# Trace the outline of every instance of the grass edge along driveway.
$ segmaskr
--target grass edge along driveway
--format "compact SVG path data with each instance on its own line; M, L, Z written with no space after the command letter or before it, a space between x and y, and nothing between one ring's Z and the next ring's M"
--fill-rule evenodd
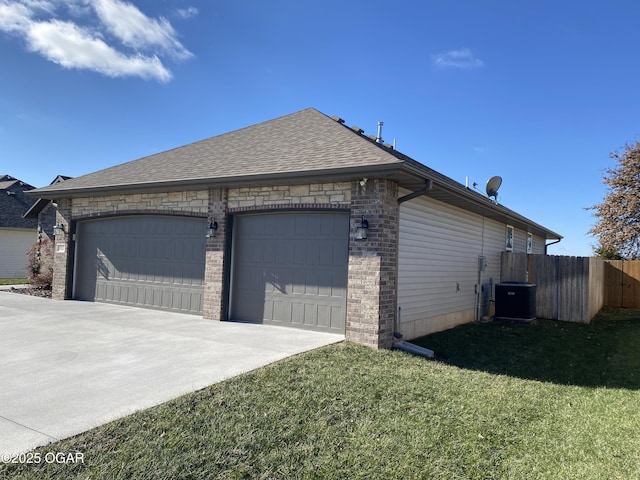
M457 478L626 479L640 477L640 377L640 311L605 310L591 326L539 320L534 324L471 324L429 336L418 341L434 349L442 361L431 361L394 351L378 351L345 342L293 357L35 451L42 458L51 453L81 453L83 462L46 462L0 465L0 478L90 478L95 479L198 478Z

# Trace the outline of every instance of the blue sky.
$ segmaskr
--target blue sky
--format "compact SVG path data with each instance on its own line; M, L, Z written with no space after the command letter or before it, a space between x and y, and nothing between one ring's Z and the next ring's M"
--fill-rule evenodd
M390 143L395 139L398 150L464 184L467 176L483 193L487 179L497 174L503 177L498 202L565 236L549 253L564 255L590 255L596 240L586 234L595 220L584 208L600 202L606 192L601 179L605 168L613 166L608 153L640 139L639 37L640 5L635 1L460 1L228 0L224 1L152 0L130 2L119 0L0 0L0 174L9 174L35 186L45 186L58 174L77 176L310 107L376 134L377 121L384 120L383 139Z

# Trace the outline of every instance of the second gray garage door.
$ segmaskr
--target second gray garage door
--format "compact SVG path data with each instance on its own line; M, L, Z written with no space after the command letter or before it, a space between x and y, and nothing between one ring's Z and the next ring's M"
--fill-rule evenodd
M206 220L198 218L162 216L126 216L80 222L78 226L76 266L74 297L81 300L99 301L198 314L202 312L206 238Z
M241 320L339 333L345 332L348 261L349 215L345 213L285 213L238 216L234 219L232 279L230 319Z

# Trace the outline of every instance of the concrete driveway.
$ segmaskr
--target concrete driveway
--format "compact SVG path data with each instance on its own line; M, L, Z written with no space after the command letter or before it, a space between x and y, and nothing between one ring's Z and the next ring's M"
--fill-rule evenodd
M205 320L196 316L97 303L49 300L0 291L0 454L19 453L77 434L139 410L144 409L289 356L343 340L343 336L269 326Z

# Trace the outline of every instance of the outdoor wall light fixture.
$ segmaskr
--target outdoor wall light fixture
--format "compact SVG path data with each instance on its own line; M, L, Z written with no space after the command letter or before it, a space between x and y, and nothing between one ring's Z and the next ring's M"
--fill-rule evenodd
M58 233L66 233L65 226L65 225L61 223L53 226L53 232L54 236L58 235Z
M356 239L367 239L367 232L369 227L369 223L368 222L363 215L360 222L357 226L356 231Z
M218 228L218 223L212 218L209 223L208 226L206 237L208 238L212 238L216 236L216 231Z

